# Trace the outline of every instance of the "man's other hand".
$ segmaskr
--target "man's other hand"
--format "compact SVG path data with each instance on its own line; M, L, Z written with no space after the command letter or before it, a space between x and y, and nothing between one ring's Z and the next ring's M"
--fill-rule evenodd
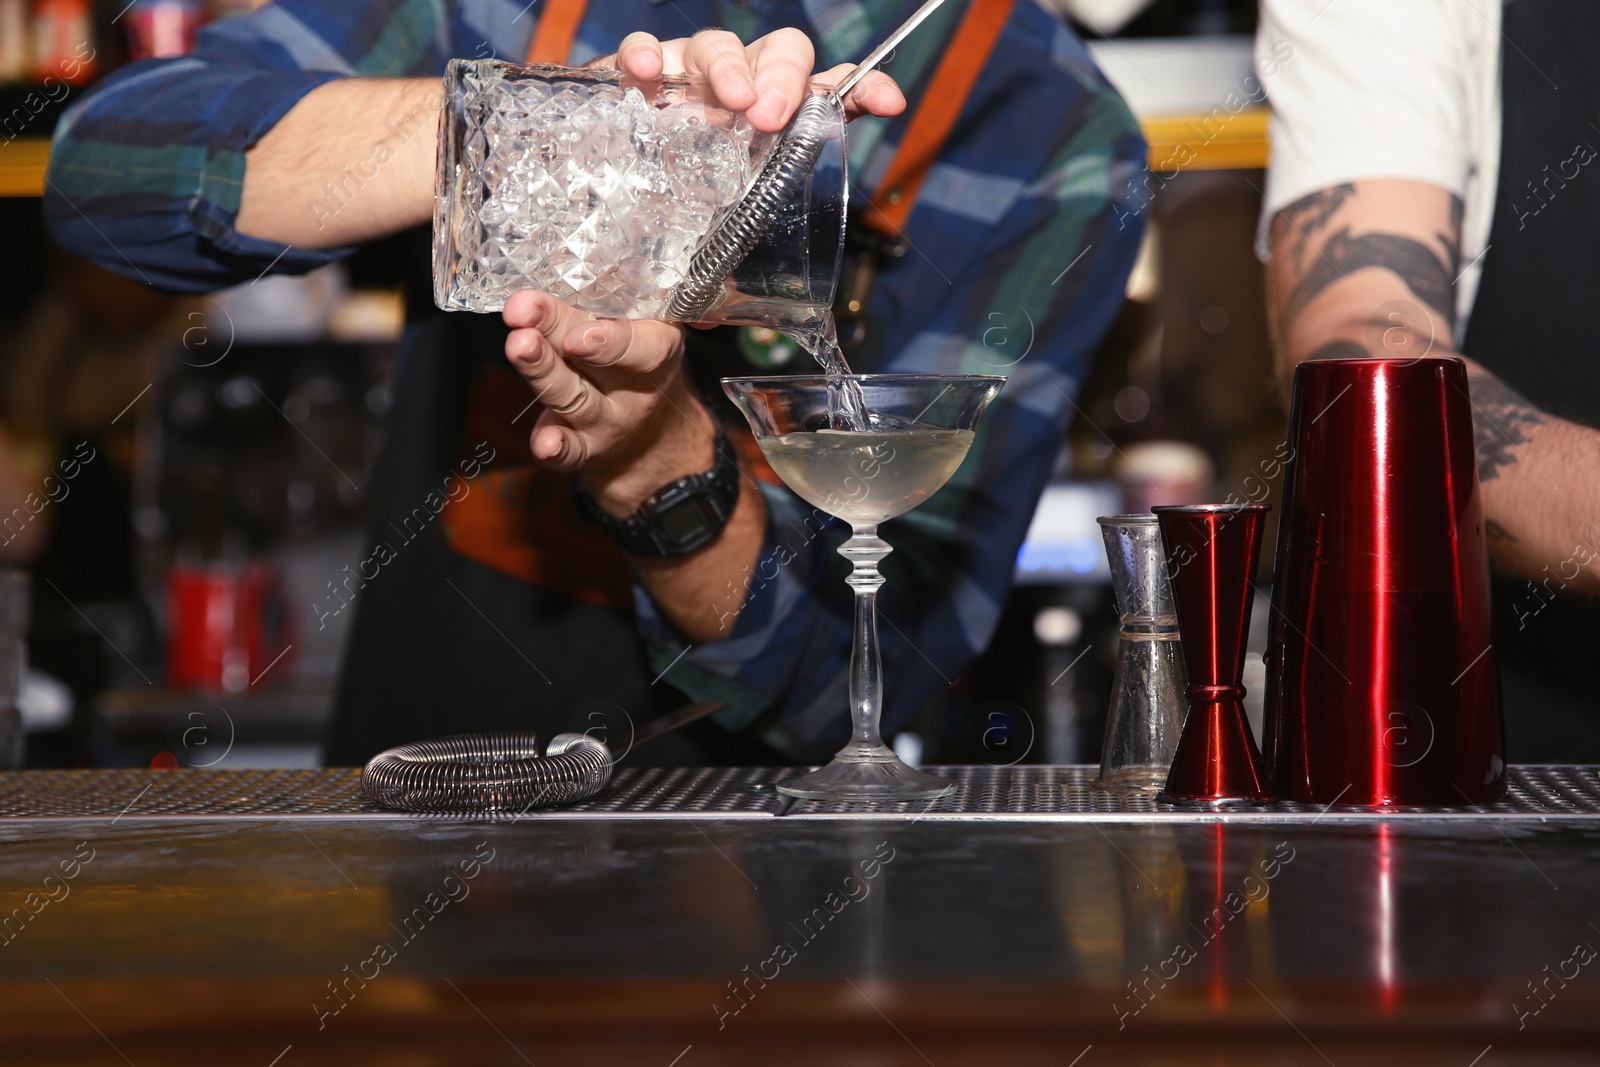
M507 299L503 319L513 328L506 341L507 359L533 390L540 409L530 440L534 460L549 468L577 474L602 508L620 517L631 513L651 492L676 478L709 469L714 463L712 418L689 384L683 363L683 331L679 326L649 320L597 319L541 291L522 291Z

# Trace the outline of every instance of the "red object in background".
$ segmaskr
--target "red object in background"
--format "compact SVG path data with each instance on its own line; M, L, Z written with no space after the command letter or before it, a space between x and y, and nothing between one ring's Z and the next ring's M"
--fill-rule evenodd
M168 576L167 684L173 687L201 687L242 693L288 649L288 614L283 607L275 574L261 563L242 566L174 564Z
M1260 756L1244 713L1242 675L1255 572L1262 535L1262 520L1268 504L1154 506L1160 525L1187 670L1189 706L1164 793L1172 799L1207 802L1270 800Z
M35 0L32 13L33 42L32 47L33 78L35 82L48 85L48 79L79 85L88 83L97 74L93 14L90 0Z
M126 16L130 60L153 58L166 58L188 54L193 48L196 34L206 20L204 8L194 0L136 0Z
M169 751L163 751L156 754L150 762L150 769L166 770L178 769L180 764L175 755Z
M1465 364L1457 358L1308 360L1295 371L1287 471L1278 552L1266 704L1269 768L1278 793L1294 801L1372 806L1477 804L1498 799L1505 791L1503 727L1491 635L1489 570Z

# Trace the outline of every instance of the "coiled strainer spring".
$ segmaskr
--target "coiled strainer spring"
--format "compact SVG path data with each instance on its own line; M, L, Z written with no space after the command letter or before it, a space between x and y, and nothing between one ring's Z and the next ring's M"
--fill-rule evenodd
M489 814L511 813L575 802L599 792L611 779L613 762L611 750L603 743L581 733L558 733L541 756L534 733L459 735L407 744L380 753L364 766L361 785L369 798L384 808L408 811Z

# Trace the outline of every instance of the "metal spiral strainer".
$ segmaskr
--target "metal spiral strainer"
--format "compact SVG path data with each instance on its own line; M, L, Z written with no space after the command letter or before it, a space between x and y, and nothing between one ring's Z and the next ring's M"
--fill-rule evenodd
M386 808L405 811L486 814L507 814L574 802L599 792L611 779L614 758L608 746L584 734L566 733L555 736L542 756L534 733L512 734L468 734L418 742L390 749L369 760L362 773L362 789L373 801Z
M672 293L665 314L669 320L685 322L698 321L723 290L726 277L745 259L769 228L783 206L801 191L836 123L832 96L812 95L804 101L743 199L693 255L687 275Z
M801 105L745 196L695 253L684 281L673 291L665 315L669 320L691 322L699 320L723 291L726 278L753 249L777 217L782 206L801 192L835 124L835 112L851 89L945 1L928 0L845 77L829 94L812 94Z
M609 724L603 719L587 733L566 732L555 735L542 756L534 733L466 734L402 745L382 752L369 761L362 772L362 789L373 802L392 810L490 815L513 814L572 803L598 793L610 782L615 765L636 747L712 714L725 706L720 702L698 702L654 718L636 730L624 711L626 723ZM615 748L592 734L626 725L621 743Z

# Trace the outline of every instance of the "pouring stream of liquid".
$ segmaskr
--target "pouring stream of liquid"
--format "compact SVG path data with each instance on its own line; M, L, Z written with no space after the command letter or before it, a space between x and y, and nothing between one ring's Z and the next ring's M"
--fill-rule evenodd
M872 423L859 383L853 376L838 343L836 323L830 308L817 306L804 323L790 328L791 335L821 366L828 379L829 389L829 424L832 429L862 431L869 429Z

